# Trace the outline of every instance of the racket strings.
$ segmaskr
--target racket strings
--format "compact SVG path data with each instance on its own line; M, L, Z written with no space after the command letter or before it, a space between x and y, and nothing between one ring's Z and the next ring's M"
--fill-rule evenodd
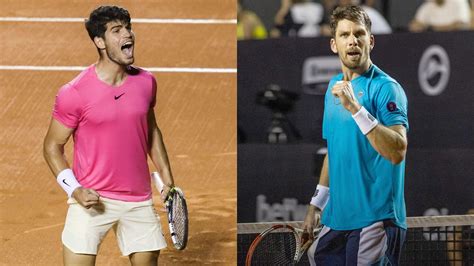
M291 230L283 228L275 230L264 236L256 247L253 253L252 258L251 265L291 265L293 264L297 246L296 238L294 234Z
M171 207L172 209L172 220L174 227L176 238L179 245L184 245L187 237L187 207L184 199L178 193L174 193Z

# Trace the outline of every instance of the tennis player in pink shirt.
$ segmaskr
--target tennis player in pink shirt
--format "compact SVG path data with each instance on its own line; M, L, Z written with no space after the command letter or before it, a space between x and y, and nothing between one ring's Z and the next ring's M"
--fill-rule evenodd
M166 245L159 219L154 210L147 157L149 155L164 181L166 186L161 195L164 199L174 182L162 135L156 123L154 111L156 92L156 81L152 74L142 69L133 66L135 37L131 27L130 16L127 10L114 6L103 6L94 10L85 24L87 30L99 53L99 61L88 67L74 79L62 87L57 94L50 126L44 141L44 156L58 183L67 192L69 207L62 236L64 265L94 265L99 246L108 231L113 227L122 254L129 257L132 265L157 265L159 253ZM74 141L74 156L72 169L65 158L64 146L72 134Z

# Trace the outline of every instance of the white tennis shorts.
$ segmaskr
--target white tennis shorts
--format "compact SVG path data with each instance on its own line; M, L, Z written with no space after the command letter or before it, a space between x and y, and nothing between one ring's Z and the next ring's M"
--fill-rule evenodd
M83 207L71 198L68 201L69 206L64 229L62 235L62 241L65 246L73 252L79 254L91 254L96 255L99 249L100 243L113 226L119 247L123 256L127 256L136 252L153 251L162 249L166 247L166 242L162 230L159 216L156 213L151 199L143 202L127 202L109 199L101 197L99 205L87 209Z

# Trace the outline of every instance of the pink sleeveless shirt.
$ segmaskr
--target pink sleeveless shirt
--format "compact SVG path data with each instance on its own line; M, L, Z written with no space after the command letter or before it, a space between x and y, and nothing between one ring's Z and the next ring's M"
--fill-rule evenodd
M61 88L57 94L52 117L69 128L74 128L74 148L73 171L78 181L83 187L94 189L103 197L125 201L143 201L151 198L151 189L149 171L147 162L148 140L148 130L147 117L148 111L155 106L156 82L152 74L142 69L131 67L136 73L128 75L122 85L116 87L109 85L98 79L94 64L79 74L76 78Z

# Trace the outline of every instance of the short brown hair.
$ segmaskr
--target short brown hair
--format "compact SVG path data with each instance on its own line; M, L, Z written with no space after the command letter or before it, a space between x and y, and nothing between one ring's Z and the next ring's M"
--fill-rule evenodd
M365 26L369 33L371 32L371 21L366 12L359 6L343 6L341 7L337 7L332 13L330 21L330 26L332 37L335 37L336 29L338 22L345 19L349 20L355 23L361 23Z
M119 21L129 25L131 20L129 12L125 9L117 6L100 6L91 12L89 18L85 22L85 26L91 39L94 40L94 37L99 37L104 38L106 30L106 23L113 21Z

